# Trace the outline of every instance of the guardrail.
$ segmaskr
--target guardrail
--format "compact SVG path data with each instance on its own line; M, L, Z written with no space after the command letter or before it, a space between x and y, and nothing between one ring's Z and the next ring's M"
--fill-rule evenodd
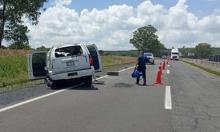
M208 61L209 60L198 59L194 59L184 58L183 60L193 63L206 68L211 69L215 71L220 72L220 62Z
M209 57L209 61L220 62L220 55L214 55L216 56L211 56Z

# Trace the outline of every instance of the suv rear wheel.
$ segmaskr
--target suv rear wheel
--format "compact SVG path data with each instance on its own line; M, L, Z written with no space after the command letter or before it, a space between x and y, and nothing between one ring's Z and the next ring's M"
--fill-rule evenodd
M51 80L48 78L47 78L43 81L45 81L46 85L52 89L56 89L56 87L58 83L58 81Z

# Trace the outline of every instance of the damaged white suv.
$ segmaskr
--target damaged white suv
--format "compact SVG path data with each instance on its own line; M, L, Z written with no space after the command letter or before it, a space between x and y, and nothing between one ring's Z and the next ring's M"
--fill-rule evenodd
M83 43L79 43L75 44L64 44L59 46L55 46L51 48L48 52L40 51L35 51L28 55L28 59L29 69L28 67L29 78L32 80L40 79L44 79L48 86L52 87L55 86L58 81L78 78L82 78L87 86L91 86L92 82L92 77L95 72L100 72L102 71L102 67L101 58L97 48L94 44L90 45L82 44Z

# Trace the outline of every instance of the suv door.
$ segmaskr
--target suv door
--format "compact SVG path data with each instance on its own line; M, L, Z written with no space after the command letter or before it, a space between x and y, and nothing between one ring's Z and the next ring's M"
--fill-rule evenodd
M46 66L46 60L47 52L43 51L38 51L36 52L32 52L32 53L28 55L28 71L29 79L33 80L37 79L41 79L46 78L47 74L47 72L45 68Z
M90 55L91 55L93 59L93 63L95 71L96 72L101 72L102 70L102 64L100 55L98 49L95 44L91 44L93 45L87 45L88 51L89 49Z

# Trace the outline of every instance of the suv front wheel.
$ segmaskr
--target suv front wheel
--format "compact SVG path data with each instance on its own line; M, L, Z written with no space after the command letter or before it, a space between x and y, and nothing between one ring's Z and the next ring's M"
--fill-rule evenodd
M153 59L153 62L150 64L154 65L155 64Z

